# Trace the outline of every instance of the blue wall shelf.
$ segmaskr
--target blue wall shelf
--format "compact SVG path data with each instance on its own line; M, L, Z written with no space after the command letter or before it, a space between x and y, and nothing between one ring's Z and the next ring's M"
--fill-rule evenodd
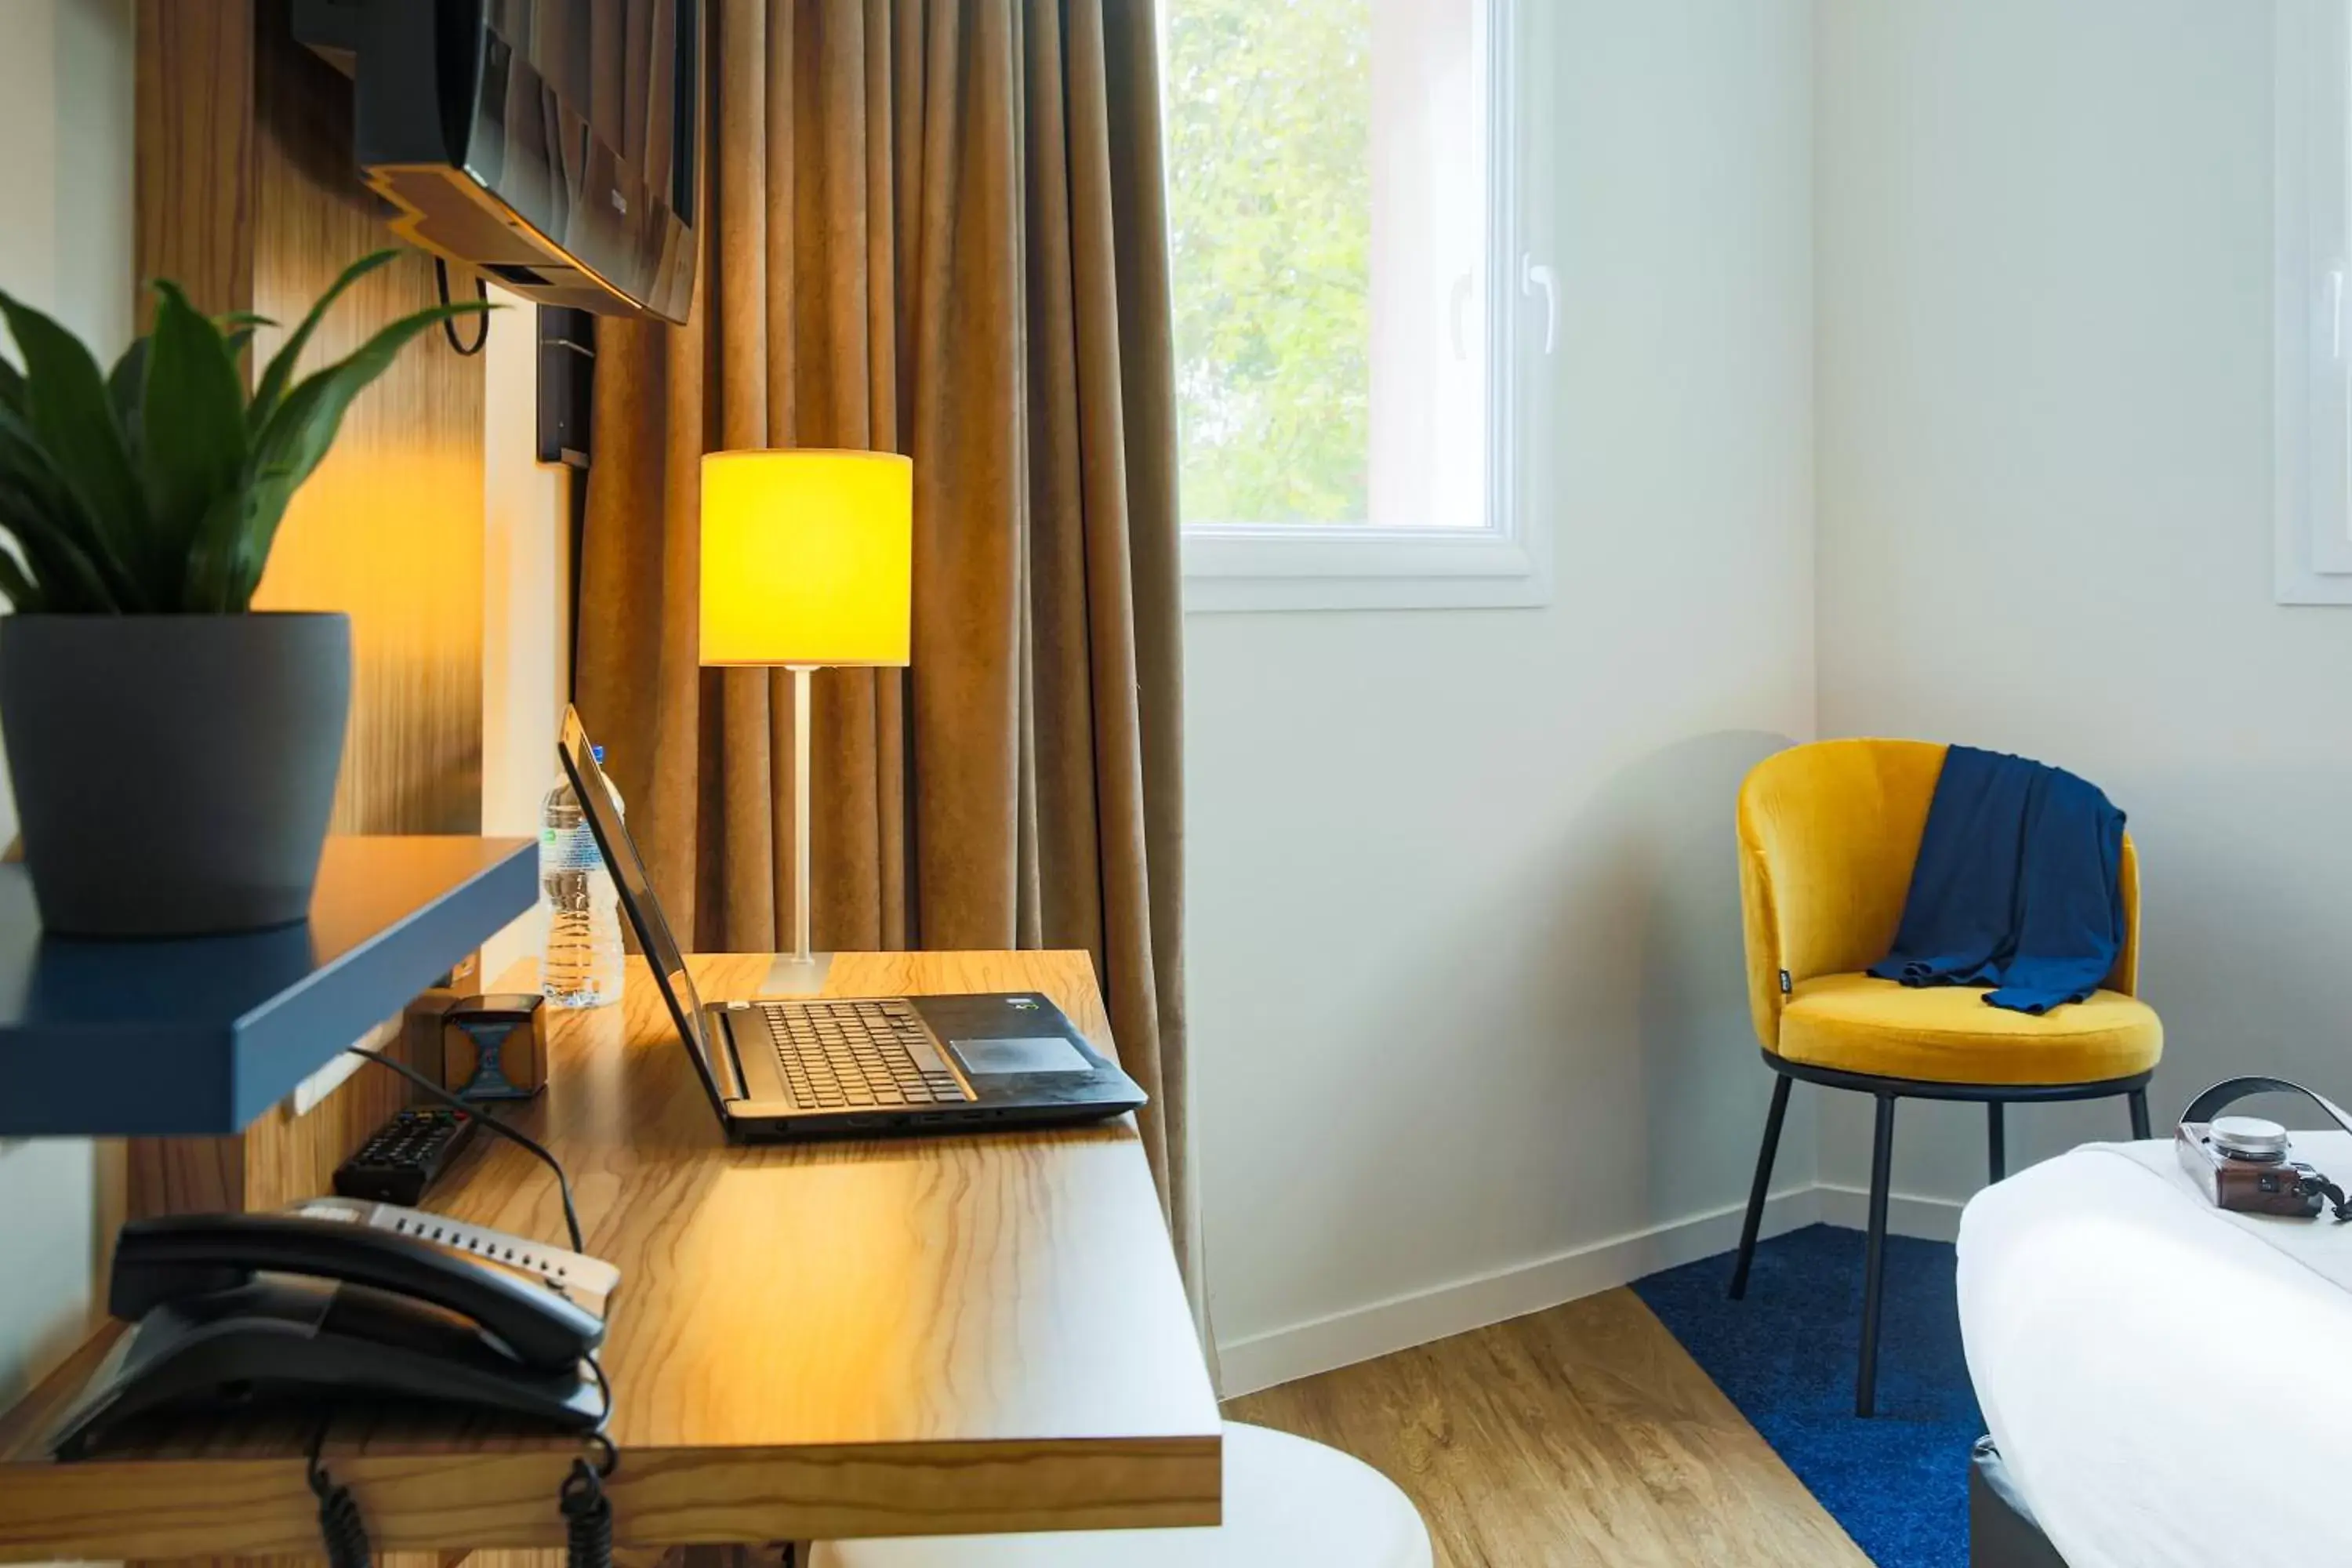
M270 931L192 939L100 942L44 936L23 865L0 866L0 1136L225 1134L238 1131L376 1023L392 1016L537 900L535 845L526 838L337 836L329 839L309 921Z

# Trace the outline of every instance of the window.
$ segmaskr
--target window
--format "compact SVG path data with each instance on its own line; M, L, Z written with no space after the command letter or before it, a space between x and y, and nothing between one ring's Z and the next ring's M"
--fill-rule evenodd
M2352 323L2347 321L2347 262L2352 262L2352 223L2347 223L2347 184L2352 183L2352 38L2346 0L2281 0L2276 11L2275 131L2275 595L2280 603L2352 604Z
M1190 608L1233 609L1541 603L1548 591L1541 555L1515 508L1510 463L1519 301L1538 339L1556 331L1553 273L1516 251L1511 206L1509 0L1160 0L1185 567Z

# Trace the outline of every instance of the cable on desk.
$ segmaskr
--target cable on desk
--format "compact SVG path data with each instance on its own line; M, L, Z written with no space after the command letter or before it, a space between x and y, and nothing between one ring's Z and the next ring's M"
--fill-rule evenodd
M346 1050L394 1070L437 1100L473 1117L482 1126L524 1148L546 1164L556 1177L572 1251L586 1252L569 1181L561 1163L540 1143L486 1112L482 1106L450 1090L402 1062L368 1048L352 1045Z
M370 1568L373 1561L371 1542L355 1500L346 1487L335 1483L321 1462L322 1446L332 1417L321 1420L309 1449L307 1472L310 1487L318 1499L320 1531L330 1568Z

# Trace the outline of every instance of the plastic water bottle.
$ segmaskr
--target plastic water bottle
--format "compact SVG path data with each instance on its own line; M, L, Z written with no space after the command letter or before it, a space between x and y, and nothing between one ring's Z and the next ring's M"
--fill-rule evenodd
M539 855L541 879L548 921L541 973L543 995L551 1006L590 1009L617 1002L622 996L625 971L617 893L611 875L568 778L559 776L543 801ZM616 813L623 809L620 794L607 784ZM592 748L597 763L603 763L604 747Z

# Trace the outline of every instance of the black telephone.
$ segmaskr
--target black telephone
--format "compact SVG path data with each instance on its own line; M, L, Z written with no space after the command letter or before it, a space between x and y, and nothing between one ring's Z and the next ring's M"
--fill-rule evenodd
M278 1213L180 1215L131 1222L121 1231L108 1303L112 1315L132 1323L51 1437L59 1458L85 1458L141 1416L157 1413L348 1399L427 1400L577 1431L600 1427L608 1404L588 1357L604 1335L604 1309L620 1278L604 1261L394 1205L320 1197Z

